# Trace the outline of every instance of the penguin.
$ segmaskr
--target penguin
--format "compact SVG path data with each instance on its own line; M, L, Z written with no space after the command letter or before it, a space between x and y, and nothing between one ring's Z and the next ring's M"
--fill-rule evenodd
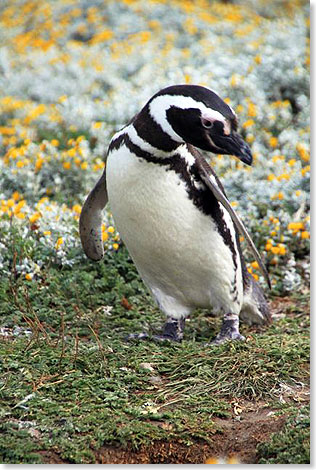
M245 340L239 331L239 319L251 324L262 324L271 322L268 304L261 288L247 270L239 239L240 234L245 238L270 287L269 276L260 256L247 230L229 202L222 184L199 150L220 154L234 155L247 165L252 165L252 154L248 145L237 132L238 122L234 110L211 89L203 86L179 84L164 88L151 97L139 113L123 128L114 135L109 145L104 172L88 196L83 206L79 223L80 236L84 251L89 258L99 261L103 256L103 246L101 233L102 211L108 202L118 231L143 281L149 289L159 308L167 317L162 333L153 337L157 340L182 341L185 319L197 308L212 309L213 313L222 316L222 327L210 344L221 344L229 340ZM143 339L149 336L145 333L129 335L130 339Z

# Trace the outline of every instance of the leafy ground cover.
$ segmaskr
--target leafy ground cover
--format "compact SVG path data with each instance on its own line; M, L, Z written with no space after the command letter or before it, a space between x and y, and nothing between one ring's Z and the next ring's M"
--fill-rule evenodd
M100 1L51 0L44 2L9 0L0 4L0 172L0 337L1 359L0 388L0 461L8 463L211 463L214 457L235 458L244 463L309 463L308 379L309 375L309 182L310 176L309 131L309 3L299 0L287 2L246 0L233 2L140 0ZM105 153L111 136L131 118L158 89L174 83L193 83L213 87L238 113L241 133L253 150L254 165L250 168L227 156L211 157L211 164L221 178L231 201L244 221L263 257L272 279L272 291L267 293L275 321L269 328L255 329L242 326L245 343L206 348L205 344L218 330L220 321L209 312L197 311L188 323L183 344L127 343L124 339L129 332L157 331L164 320L138 276L117 231L110 212L104 213L103 236L106 254L104 261L94 264L84 257L78 235L78 221L84 198L103 170ZM258 267L244 246L249 272L262 283Z
M201 310L189 322L183 343L174 345L148 342L130 343L123 340L129 332L158 329L163 319L153 304L125 251L121 250L109 257L105 263L95 264L87 261L78 269L48 269L42 282L9 279L1 292L1 308L6 317L7 327L2 330L1 423L1 451L3 461L13 463L59 462L78 463L147 463L202 463L211 456L235 454L245 462L308 463L308 433L306 407L308 400L308 358L309 354L308 321L308 299L303 295L285 299L274 298L271 305L276 319L271 327L258 331L244 326L242 330L247 339L245 343L208 347L204 345L219 327L219 321ZM283 434L274 434L270 443L257 447L259 443L268 441L271 433L281 430Z

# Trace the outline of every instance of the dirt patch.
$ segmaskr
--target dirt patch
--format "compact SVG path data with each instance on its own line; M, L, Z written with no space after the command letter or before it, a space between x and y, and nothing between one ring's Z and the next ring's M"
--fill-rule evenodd
M97 463L106 464L201 464L213 457L226 458L234 456L239 462L248 464L256 462L256 449L258 444L267 440L271 434L280 430L285 422L285 417L276 417L271 409L266 408L262 409L257 405L252 404L236 405L232 406L237 416L225 419L215 418L215 422L219 429L211 438L213 443L197 442L189 446L175 441L169 442L159 441L150 446L141 446L138 451L111 446L105 446L96 452Z

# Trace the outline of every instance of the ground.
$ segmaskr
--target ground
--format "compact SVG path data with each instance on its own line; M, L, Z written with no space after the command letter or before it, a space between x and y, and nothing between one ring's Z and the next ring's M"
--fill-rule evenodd
M6 325L1 329L2 369L1 376L0 461L10 463L204 463L209 459L234 457L244 463L309 463L309 458L308 367L309 349L309 321L308 292L301 292L289 297L270 296L273 325L258 328L242 326L241 333L247 337L245 342L212 347L204 345L218 330L221 321L204 311L197 311L187 324L184 341L180 344L158 344L147 341L130 343L124 339L128 333L142 330L157 331L163 322L162 316L151 300L125 250L108 254L106 262L96 263L86 261L81 267L63 268L48 266L44 278L27 281L13 275L1 287L0 298Z

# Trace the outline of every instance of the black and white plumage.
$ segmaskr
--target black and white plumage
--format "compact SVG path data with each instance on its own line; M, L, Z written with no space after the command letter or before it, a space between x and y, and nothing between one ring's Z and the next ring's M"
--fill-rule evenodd
M161 338L181 340L183 332L185 318L197 307L210 308L223 315L223 325L214 342L219 344L227 339L244 339L239 333L239 316L249 323L262 323L270 321L269 310L262 290L247 271L239 243L239 232L245 236L268 281L267 273L247 231L227 200L224 189L213 170L196 148L216 153L234 155L247 164L252 164L252 155L249 147L237 132L237 119L233 110L213 91L204 87L192 85L178 85L166 88L155 94L129 124L113 136L108 150L106 167L102 176L86 200L80 217L80 233L83 247L88 257L97 260L102 258L103 252L101 233L101 212L108 200L118 230L144 282L149 288L159 307L167 315L167 321Z

